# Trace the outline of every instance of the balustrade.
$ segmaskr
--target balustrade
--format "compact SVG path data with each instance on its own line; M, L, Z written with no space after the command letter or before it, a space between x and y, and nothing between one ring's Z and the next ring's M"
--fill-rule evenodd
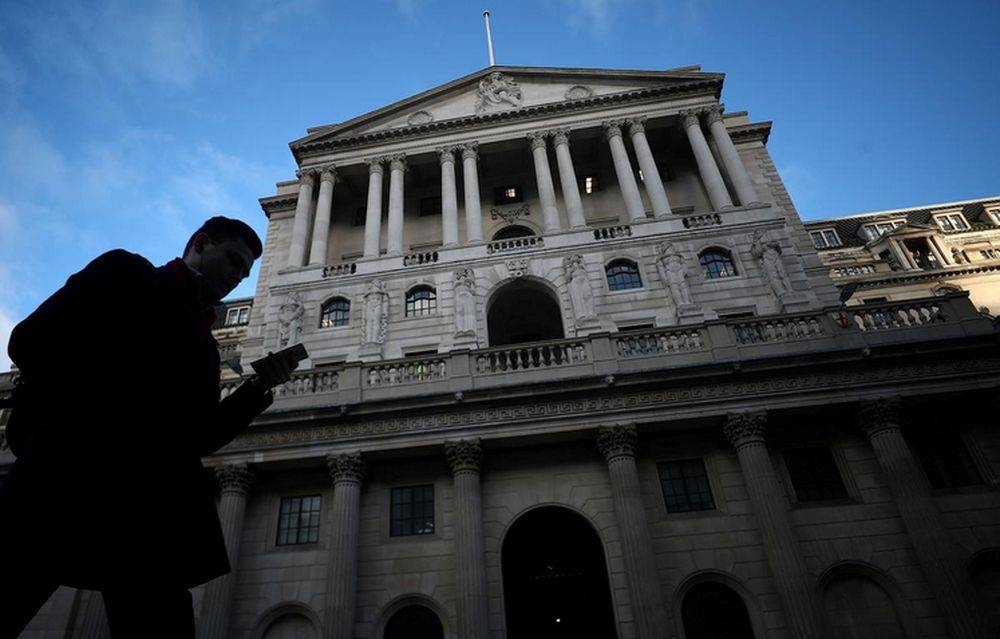
M839 267L835 267L832 274L836 277L842 277L872 274L876 273L876 266L869 264L864 265L859 265Z
M409 361L402 361L382 364L368 368L363 372L363 377L369 387L382 387L419 382L447 379L447 367L445 358L428 358Z
M825 335L819 316L801 316L799 317L766 319L753 321L744 321L730 325L736 343L740 345L787 341L819 337Z
M598 228L593 231L595 240L606 240L630 237L632 234L632 230L630 225L621 225L615 226Z
M356 272L356 263L352 262L347 262L339 264L324 266L322 272L322 277L334 277L348 275L352 274Z
M582 342L564 342L566 343L511 346L500 349L492 349L478 354L476 358L476 370L480 373L493 373L554 367L585 362L589 360L586 345Z
M682 222L685 228L699 228L722 224L721 216L717 213L710 214L706 214L683 217Z
M925 301L904 302L887 305L853 307L847 310L848 317L861 331L873 331L913 327L945 322L946 319L938 303L929 300ZM843 326L844 321L838 319Z
M411 253L404 256L403 261L404 266L410 266L434 263L438 262L438 254L435 250L430 252L421 252Z
M639 333L623 334L616 338L616 344L618 356L626 358L696 351L704 348L705 342L700 329L690 329L688 330L672 330L650 331Z
M524 250L528 249L539 248L543 246L543 238L536 236L519 237L494 241L487 244L487 250L488 254L493 254Z

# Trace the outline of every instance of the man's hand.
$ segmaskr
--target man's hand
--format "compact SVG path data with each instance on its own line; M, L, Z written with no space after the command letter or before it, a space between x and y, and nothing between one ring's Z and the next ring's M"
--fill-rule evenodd
M290 379L292 371L297 367L299 362L307 357L304 347L299 344L275 353L269 352L267 356L251 363L260 383L269 388L285 383Z

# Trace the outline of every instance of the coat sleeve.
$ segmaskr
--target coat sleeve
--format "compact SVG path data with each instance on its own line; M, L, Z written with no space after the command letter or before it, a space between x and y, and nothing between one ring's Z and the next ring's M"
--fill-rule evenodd
M234 392L219 402L212 418L208 421L208 425L195 443L199 457L210 455L230 442L249 425L251 421L268 407L273 402L273 396L270 390L261 390L252 383L244 382Z

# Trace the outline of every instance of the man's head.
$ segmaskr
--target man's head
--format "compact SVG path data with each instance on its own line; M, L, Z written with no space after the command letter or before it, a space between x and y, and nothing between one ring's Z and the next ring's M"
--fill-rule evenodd
M262 255L262 244L254 230L242 221L221 216L217 216L209 219L192 235L184 249L183 259L187 265L200 273L218 302L229 293L249 274L253 261Z

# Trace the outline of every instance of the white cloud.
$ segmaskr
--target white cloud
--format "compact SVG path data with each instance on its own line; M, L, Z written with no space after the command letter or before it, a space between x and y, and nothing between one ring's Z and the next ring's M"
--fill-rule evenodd
M17 240L19 233L19 226L16 214L13 206L4 200L0 200L0 248L12 244Z
M789 164L779 169L779 174L797 209L801 210L807 207L812 203L817 192L818 182L812 171L800 164Z
M7 349L11 332L15 324L10 313L0 306L0 372L5 372L10 370L11 366L11 362L8 356Z
M398 11L408 18L413 18L417 15L419 0L394 0L394 3Z
M31 120L25 119L18 122L13 122L5 129L0 129L0 159L8 180L12 178L18 182L21 188L40 188L48 190L58 187L64 180L66 172L66 161L58 149L48 141L42 131Z

